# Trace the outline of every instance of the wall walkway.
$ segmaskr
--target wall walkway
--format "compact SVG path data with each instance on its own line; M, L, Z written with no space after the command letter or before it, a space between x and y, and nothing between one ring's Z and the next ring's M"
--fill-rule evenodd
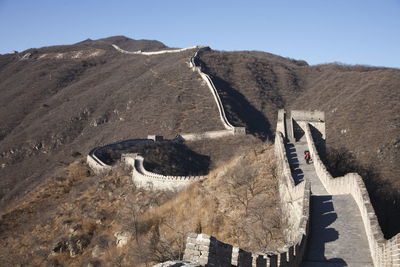
M303 158L303 152L309 148L305 136L302 138L291 147L290 151L291 155L291 166L296 166L296 172L301 174L311 182L311 222L310 233L308 241L308 246L302 266L308 267L319 266L363 266L367 267L373 265L366 234L363 226L363 222L357 206L351 195L347 195L333 196L328 193L318 177L313 164L308 165Z
M372 259L373 265L377 267L393 267L400 266L400 233L388 240L384 238L375 213L370 200L369 195L361 176L355 173L350 173L342 177L333 178L326 168L319 156L311 133L310 124L304 122L300 125L305 131L305 136L307 140L309 150L314 162L315 172L318 177L320 182L324 187L328 193L332 195L334 199L338 199L337 209L343 209L349 204L339 200L346 196L351 198L353 203L352 208L349 212L353 211L358 216L362 219L362 226L358 224L358 228L363 228L364 230ZM350 251L354 250L354 246L349 242L346 247ZM351 228L353 223L349 220L346 224L347 230ZM344 220L348 220L344 214Z
M369 198L364 182L358 174L348 174L343 177L333 178L329 173L319 157L311 132L311 126L320 131L322 138L325 138L325 125L323 112L292 111L286 114L279 110L275 143L275 150L278 160L278 168L279 188L282 205L282 214L289 226L284 233L289 243L279 251L264 254L247 252L221 242L205 234L188 234L184 259L212 266L301 266L353 266L400 267L400 233L389 240L385 240ZM210 77L201 71L201 67L197 62L199 53L210 48L207 47L193 47L185 49L150 52L127 52L113 45L120 52L130 54L154 55L166 53L173 53L195 48L199 48L190 61L191 68L198 73L210 89L217 104L221 120L226 130L217 131L212 134L187 134L188 139L221 137L227 135L226 131L236 134L245 134L245 128L231 126L227 118L221 100ZM147 172L143 166L143 158L135 156L124 159L133 166L133 177L139 177L140 185L151 183L160 189L173 187L176 183L183 186L199 178L164 176ZM92 168L100 170L109 170L96 156L96 152L88 155L88 163ZM313 165L307 165L303 159L303 150L309 150L314 161ZM304 131L304 136L298 139L298 127ZM311 198L311 225L310 222L310 200ZM286 138L295 143L286 143ZM312 193L310 198L310 186Z

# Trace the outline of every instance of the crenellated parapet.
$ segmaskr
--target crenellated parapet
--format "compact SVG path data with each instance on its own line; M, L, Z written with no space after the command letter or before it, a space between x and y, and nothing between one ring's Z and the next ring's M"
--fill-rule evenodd
M150 189L163 190L179 190L189 185L195 181L205 179L205 176L173 176L163 175L151 172L145 169L143 164L144 158L137 154L122 154L121 161L127 165L132 167L132 179L134 183L137 187Z
M303 123L302 127L304 128L310 153L314 163L315 170L319 178L326 189L330 194L335 195L350 194L354 199L360 211L368 241L374 266L379 267L400 266L400 233L388 240L385 239L381 229L375 212L373 207L365 184L361 176L356 173L349 173L344 176L335 178L330 174L320 157L314 142L309 123Z

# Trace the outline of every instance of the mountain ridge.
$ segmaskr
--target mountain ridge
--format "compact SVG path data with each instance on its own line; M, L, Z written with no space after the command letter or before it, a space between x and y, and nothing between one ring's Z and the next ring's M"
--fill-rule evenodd
M126 50L155 51L168 48L159 41L133 40L121 35L97 40L87 40L71 45L36 48L29 49L17 54L0 55L0 92L2 93L0 143L1 169L1 189L2 207L18 199L56 169L71 162L75 152L85 155L92 147L135 137L142 138L149 134L172 136L180 132L198 132L221 128L217 109L209 91L196 74L191 72L186 65L192 55L192 50L173 55L157 55L156 59L139 55L123 55L110 46L114 42ZM239 51L231 52L209 51L202 54L200 58L206 70L212 77L227 111L228 118L236 126L246 126L251 133L263 140L273 139L277 110L284 107L294 109L324 109L327 115L327 146L337 150L342 149L353 165L341 170L361 171L367 173L380 171L379 179L366 178L375 199L375 208L380 205L388 209L386 204L396 199L400 186L394 178L399 169L395 165L398 160L398 107L399 69L328 64L309 66L305 61L295 60L257 51ZM382 223L388 237L398 230L395 224L399 217L388 218L392 211L378 209L377 214L383 219ZM363 135L365 127L370 129L369 136Z

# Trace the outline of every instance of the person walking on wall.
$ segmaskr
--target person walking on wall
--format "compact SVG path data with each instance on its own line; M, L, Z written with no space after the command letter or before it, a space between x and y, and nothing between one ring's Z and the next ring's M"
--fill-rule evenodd
M311 156L309 151L307 149L304 153L305 155L304 159L305 158L307 164L310 164L311 160Z

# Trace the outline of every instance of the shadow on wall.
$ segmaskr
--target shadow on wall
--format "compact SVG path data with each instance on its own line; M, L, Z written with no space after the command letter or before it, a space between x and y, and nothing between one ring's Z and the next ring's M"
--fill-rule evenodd
M149 142L142 141L140 142L129 142L130 146L118 146L114 145L102 150L102 154L100 156L102 161L108 164L114 164L120 159L122 154L129 153L137 153L144 157L144 166L146 170L159 174L176 176L205 175L209 174L211 160L209 156L200 154L192 150L184 144L167 141L152 142L152 140L148 140Z
M328 228L337 218L334 208L332 200L332 196L317 196L313 195L315 196L311 196L311 208L312 212L311 223L311 231L305 257L305 261L307 261L307 266L321 266L317 264L328 263L334 263L336 267L344 266L348 266L344 260L340 258L335 258L327 259L325 256L325 244L334 241L338 239L338 232L333 228Z
M272 135L271 130L271 126L267 118L248 101L243 94L231 87L229 83L217 77L209 75L216 87L222 101L227 114L228 120L236 126L245 126L247 131L252 134L264 141L271 139Z
M304 175L303 171L301 169L299 164L298 153L296 153L296 149L294 145L289 143L284 147L286 148L286 152L291 170L291 171L295 184L296 185L303 181Z
M325 141L317 134L317 130L311 128L311 131L316 144L317 149L320 154L321 159L333 177L343 176L348 173L355 172L359 174L363 179L366 186L381 228L385 238L389 239L400 232L400 195L389 188L383 183L384 179L380 175L373 166L368 166L361 163L357 160L354 154L344 147L335 148L328 145L325 151Z
M310 124L310 129L312 137L313 137L314 143L321 158L326 156L326 142L324 138L323 140L322 134L320 131Z

